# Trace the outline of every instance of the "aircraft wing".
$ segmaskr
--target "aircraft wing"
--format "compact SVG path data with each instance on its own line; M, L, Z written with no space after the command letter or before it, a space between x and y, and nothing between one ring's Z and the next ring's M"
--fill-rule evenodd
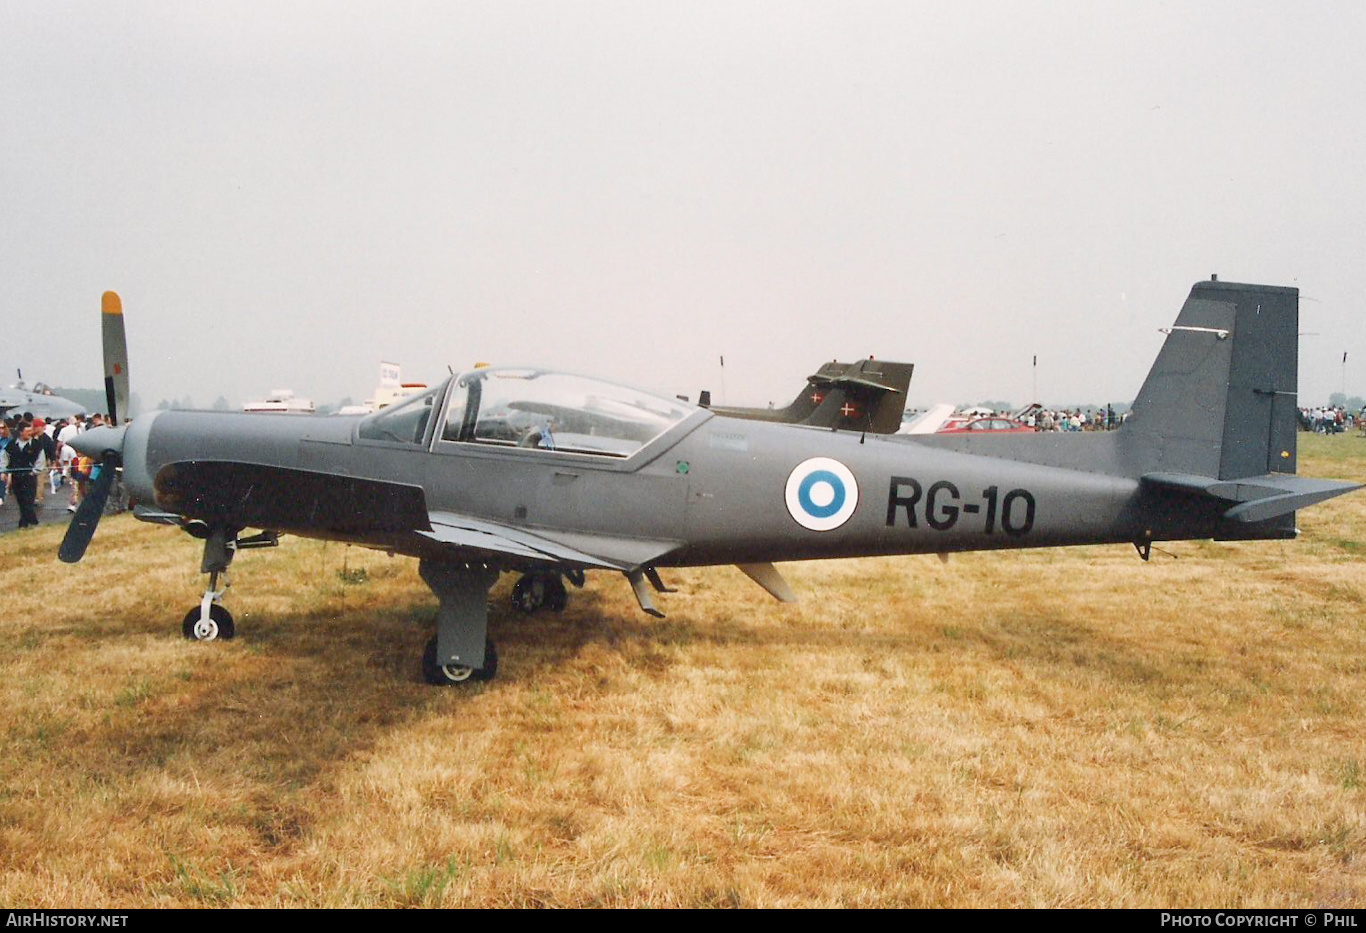
M136 516L145 521L178 525L186 518L307 535L322 532L394 543L409 535L436 544L453 557L483 555L512 562L577 569L601 568L628 572L649 565L678 547L680 542L554 531L537 531L440 510L429 511L421 486L241 462L181 461L162 467L155 480L159 508L141 507Z
M429 513L430 531L418 531L421 535L441 544L503 556L522 558L537 562L566 564L582 567L621 569L620 565L602 559L523 530L496 523L471 518L454 513L436 511Z
M471 550L500 557L509 557L537 564L560 565L568 568L628 571L651 563L679 546L677 542L651 541L596 535L575 535L573 544L560 540L564 535L556 533L555 538L524 529L444 511L429 512L430 531L419 530L418 534L432 541L460 550Z

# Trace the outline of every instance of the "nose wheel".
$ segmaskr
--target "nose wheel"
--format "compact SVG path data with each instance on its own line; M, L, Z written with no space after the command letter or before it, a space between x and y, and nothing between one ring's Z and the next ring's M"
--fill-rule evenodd
M229 640L235 636L235 626L232 614L224 607L217 603L210 606L207 618L203 616L201 608L192 609L185 617L182 624L182 633L186 639L200 641Z
M218 525L211 526L203 522L190 522L183 527L193 536L204 540L204 552L200 572L209 574L209 582L198 606L187 613L182 622L182 634L187 640L203 641L230 640L236 635L233 615L220 603L229 586L228 569L238 550L260 547L273 547L278 545L278 532L268 530L247 538L237 538L238 529Z
M182 634L186 639L200 641L228 640L235 636L235 627L232 614L220 602L229 584L226 571L211 571L209 584L202 598L199 606L191 610L184 618L182 624ZM223 588L218 587L220 573L223 578Z

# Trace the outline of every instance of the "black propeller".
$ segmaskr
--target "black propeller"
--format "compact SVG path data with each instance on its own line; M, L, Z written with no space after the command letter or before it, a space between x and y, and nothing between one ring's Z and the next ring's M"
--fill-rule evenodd
M102 336L106 389L111 427L92 429L74 439L72 446L82 453L99 460L100 474L77 509L59 549L59 560L74 564L83 557L98 524L120 465L125 426L112 427L119 424L120 409L126 416L129 394L127 354L121 302L117 294L109 290L102 296Z
M110 451L101 459L100 474L81 502L69 525L59 550L59 560L68 563L78 562L84 555L101 517L112 485L116 477L116 469L120 459L117 453Z

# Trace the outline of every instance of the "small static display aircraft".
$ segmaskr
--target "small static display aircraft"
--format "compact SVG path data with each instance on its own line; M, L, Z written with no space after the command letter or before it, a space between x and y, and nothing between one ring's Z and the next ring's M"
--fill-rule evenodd
M16 384L0 390L0 417L28 413L51 422L87 413L87 408L74 401L55 394L51 388L40 382L30 386L25 383L20 369Z
M909 385L914 368L913 364L870 359L850 364L834 361L822 365L816 373L807 377L807 384L790 404L780 409L712 406L709 391L701 392L699 405L725 417L777 422L891 435L900 429Z
M1146 560L1154 542L1187 539L1257 540L1295 537L1295 510L1357 488L1357 484L1296 476L1297 289L1210 281L1194 285L1121 429L1103 433L890 436L729 417L674 399L556 371L493 367L453 376L425 392L366 417L269 419L240 413L163 411L80 435L75 446L106 466L68 529L59 557L73 563L84 555L119 465L140 519L176 525L204 540L202 565L209 586L181 623L185 637L211 641L235 634L218 583L239 550L276 544L283 533L356 543L418 558L420 575L438 597L437 631L425 648L422 673L434 685L490 679L498 658L486 632L488 592L502 571L521 573L513 597L524 608L564 608L567 581L581 586L586 571L609 570L626 575L643 610L658 615L651 591L667 592L658 568L732 563L779 600L795 599L773 561L1129 542ZM127 362L120 299L111 291L103 299L107 391L114 420L128 408Z

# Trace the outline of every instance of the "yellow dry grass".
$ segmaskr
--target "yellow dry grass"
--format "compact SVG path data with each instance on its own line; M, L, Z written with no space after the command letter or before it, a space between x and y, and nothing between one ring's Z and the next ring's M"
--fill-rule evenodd
M783 568L804 602L782 607L729 567L666 573L681 593L661 599L667 620L643 616L622 579L598 575L561 616L516 617L505 604L511 577L498 587L492 626L503 663L490 685L444 690L421 685L417 661L436 605L407 560L305 540L242 555L229 598L242 634L234 643L187 644L177 628L199 593L197 542L123 517L105 522L85 563L69 568L56 562L57 528L0 537L0 724L0 903L16 906L391 905L1366 906L1366 494L1357 493L1301 513L1299 542L1168 545L1146 565L1127 546L975 555L800 564ZM1304 439L1301 471L1366 481L1366 440L1345 436Z

